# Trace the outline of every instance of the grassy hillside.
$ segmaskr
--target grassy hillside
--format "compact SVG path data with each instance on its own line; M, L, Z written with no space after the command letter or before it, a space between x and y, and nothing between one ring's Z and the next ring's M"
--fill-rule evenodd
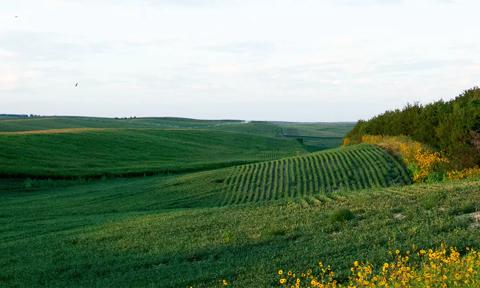
M67 177L113 175L136 175L208 169L242 163L273 159L303 153L304 149L297 141L291 140L217 131L198 130L120 129L82 129L51 130L40 132L16 132L0 133L0 175L12 177Z
M340 280L344 278L354 260L366 259L377 265L389 258L388 250L398 249L405 251L415 245L426 248L439 246L443 241L449 245L460 247L479 247L480 229L470 213L477 211L480 203L480 180L473 180L432 185L418 185L345 192L335 192L323 195L215 208L208 207L201 201L222 190L213 191L210 185L225 176L209 171L190 175L97 181L64 188L39 188L28 193L23 191L0 193L0 286L45 286L54 287L77 286L113 286L118 287L149 286L172 287L220 287L222 279L227 279L235 287L262 287L275 286L275 272L280 268L304 271L321 260L333 266ZM188 209L172 209L176 207L192 207Z

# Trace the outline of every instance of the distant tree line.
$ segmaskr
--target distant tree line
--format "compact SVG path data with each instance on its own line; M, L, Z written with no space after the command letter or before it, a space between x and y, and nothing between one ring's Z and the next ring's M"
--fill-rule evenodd
M0 117L3 118L8 118L6 117L13 118L28 118L29 116L30 115L22 114L0 114Z
M354 128L346 136L352 144L361 142L362 135L384 135L393 136L404 135L429 145L445 154L451 160L454 167L460 168L480 165L480 88L476 87L465 92L451 101L446 102L442 100L426 105L416 104L408 104L404 108L386 112L367 121L360 120Z

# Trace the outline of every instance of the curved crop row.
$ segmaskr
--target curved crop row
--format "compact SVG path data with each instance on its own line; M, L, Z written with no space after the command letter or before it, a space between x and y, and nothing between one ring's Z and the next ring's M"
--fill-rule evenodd
M229 177L225 180L223 205L264 201L290 197L301 197L341 190L349 191L374 187L385 187L412 183L405 167L399 161L383 150L375 146L361 144L363 145L349 146L296 157L291 157L273 161L244 165L233 168Z

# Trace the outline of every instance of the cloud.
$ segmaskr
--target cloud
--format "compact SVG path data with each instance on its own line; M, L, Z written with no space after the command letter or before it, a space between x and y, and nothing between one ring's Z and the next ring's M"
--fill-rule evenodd
M76 39L63 34L47 33L25 32L19 32L15 33L7 33L0 36L0 46L14 53L18 57L25 61L49 61L68 60L85 57L89 55L100 53L107 53L113 49L113 44L106 42L90 42L86 39Z
M267 56L272 53L275 49L275 44L270 42L252 41L247 41L245 42L234 42L226 44L220 45L204 46L200 47L206 50L212 52L224 53L235 54L240 54L248 56L254 57L258 56L263 57Z
M446 5L440 0L342 0L336 1L294 0L171 0L67 1L53 0L20 2L11 0L0 14L0 96L3 113L15 111L38 114L80 114L112 116L119 112L140 115L266 119L315 121L330 120L357 120L419 99L423 101L452 97L462 90L477 84L480 59L480 41L476 35L476 12L480 7L477 1L464 1ZM81 82L80 89L72 90L74 82ZM21 18L13 22L11 15L19 13Z

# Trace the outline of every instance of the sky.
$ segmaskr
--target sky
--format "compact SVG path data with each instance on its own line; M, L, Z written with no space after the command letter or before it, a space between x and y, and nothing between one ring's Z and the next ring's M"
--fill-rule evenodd
M480 44L478 16L480 1L474 0L180 0L2 0L0 4L0 113L121 117L128 116L173 116L206 119L274 120L319 122L348 121L367 119L388 109L400 108L411 102L427 103L441 99L450 100L465 90L480 85Z

